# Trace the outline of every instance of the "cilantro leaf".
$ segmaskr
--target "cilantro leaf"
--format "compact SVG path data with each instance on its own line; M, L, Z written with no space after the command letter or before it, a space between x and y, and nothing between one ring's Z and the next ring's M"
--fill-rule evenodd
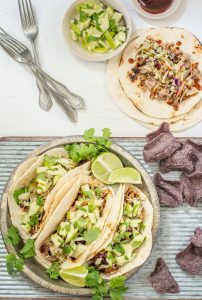
M125 285L125 280L126 280L125 276L119 276L112 278L110 281L109 287L110 291L110 295L113 300L122 300L124 292L126 292L128 288Z
M23 258L30 258L35 256L35 251L34 246L35 240L29 239L28 239L25 244L24 246L19 252L22 254Z
M16 274L18 271L22 271L23 269L24 264L24 260L20 258L18 259L15 254L11 253L6 256L6 264L8 273L12 275L12 274Z
M84 132L83 139L87 142L86 144L82 143L78 144L77 143L71 144L69 144L64 147L68 152L70 157L73 161L73 162L78 163L82 161L91 160L96 157L100 154L104 152L107 152L112 143L109 139L111 135L110 129L106 128L102 129L102 136L100 137L96 137L95 134L95 130L94 128L90 128Z
M36 213L31 216L30 215L30 219L28 223L32 226L40 224L39 223L39 213L38 212Z
M50 278L53 279L58 279L60 275L59 273L60 269L60 267L59 263L52 263L52 265L48 268L46 272L48 273Z
M19 244L20 240L20 236L18 230L15 226L11 225L9 228L5 237L5 242L7 245L11 245L16 246Z
M24 193L25 193L25 188L22 187L14 191L13 196L17 204L19 204L19 196Z
M102 278L99 272L93 267L89 267L87 276L86 276L85 280L86 286L92 288L93 295L92 299L95 300L102 300L103 298L103 296L107 295L108 291L107 285L106 281Z
M38 206L42 206L43 205L43 201L42 197L38 196L36 202L36 203Z
M88 244L91 243L97 239L100 232L100 229L96 227L92 228L84 232L84 239Z

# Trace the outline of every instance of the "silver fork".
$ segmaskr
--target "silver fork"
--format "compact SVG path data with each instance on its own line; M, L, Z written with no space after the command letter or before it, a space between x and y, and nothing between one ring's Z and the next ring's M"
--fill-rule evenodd
M39 67L39 61L34 41L35 41L36 37L38 33L38 28L36 20L31 2L31 0L18 0L21 21L24 33L27 38L31 43L33 51L34 60L35 64ZM46 75L52 80L52 84L54 84L54 87L58 89L68 100L72 107L76 109L80 109L84 108L84 99L81 97L71 92L66 86L61 83L60 83L51 77L47 74ZM38 85L40 93L39 98L39 103L41 107L42 108L46 110L50 109L52 105L52 101L51 96L47 90L39 83ZM41 75L43 76L42 72Z
M19 9L20 13L21 21L24 34L31 43L33 51L33 56L35 64L39 66L39 61L35 45L35 40L38 33L38 29L37 25L33 11L32 5L30 0L29 1L25 0L18 0ZM52 101L50 93L44 87L39 81L37 78L37 84L39 91L39 104L41 108L47 111L52 107Z
M52 81L52 78L49 76L44 72L34 63L32 55L28 48L18 41L16 40L5 32L1 27L0 29L0 44L5 51L13 58L18 62L23 63L28 65L36 77L38 79L45 89L47 89L51 95L56 101L64 110L69 119L74 122L77 122L78 118L78 116L77 112L70 104L64 95L57 89Z

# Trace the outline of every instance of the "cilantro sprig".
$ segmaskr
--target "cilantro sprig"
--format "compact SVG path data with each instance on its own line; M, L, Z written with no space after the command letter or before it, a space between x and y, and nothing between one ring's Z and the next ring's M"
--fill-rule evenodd
M73 161L73 162L78 163L82 161L87 161L92 159L96 157L100 154L104 152L108 152L109 148L112 144L112 143L109 138L110 138L111 134L110 129L106 128L102 129L102 136L100 137L95 136L95 130L94 128L90 128L84 132L83 139L88 143L83 143L77 144L79 143L70 144L66 145L65 148L68 152L70 157Z
M23 269L24 264L24 260L32 257L35 256L35 251L34 246L35 240L28 239L25 243L21 250L20 250L18 254L19 258L13 253L11 253L6 256L6 262L7 270L9 274L16 274L17 272L21 272ZM6 245L11 246L17 246L20 244L21 240L18 230L15 226L11 225L8 229L8 230L5 237L5 241Z
M119 276L115 277L110 280L109 285L107 283L101 276L99 272L93 267L89 267L87 276L86 277L85 281L87 286L91 288L92 288L93 295L92 300L102 300L104 296L110 295L111 299L116 300L122 300L123 298L123 293L127 291L128 288L125 285L125 280L126 280L125 276Z
M5 237L5 241L6 245L11 246L11 245L16 246L19 244L20 240L20 236L18 231L16 227L12 225L9 228Z
M60 269L60 267L59 263L52 263L52 265L48 268L46 272L48 273L50 278L53 279L58 279L60 275L59 273Z

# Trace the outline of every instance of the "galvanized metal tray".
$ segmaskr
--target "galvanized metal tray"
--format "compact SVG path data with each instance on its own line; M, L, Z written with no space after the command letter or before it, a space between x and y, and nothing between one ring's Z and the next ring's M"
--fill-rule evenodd
M197 208L192 208L188 206L184 206L176 209L170 209L161 205L161 221L160 230L157 242L150 257L144 266L132 277L127 282L129 289L125 296L126 299L202 299L202 274L195 276L191 276L182 271L175 262L175 256L177 252L184 248L187 244L194 230L198 226L202 226L202 204ZM5 257L7 252L0 237L0 298L46 298L68 298L73 299L72 296L63 295L49 291L39 286L21 274L13 277L7 274L5 263ZM42 138L33 137L21 138L12 137L10 138L4 138L0 139L0 196L2 195L4 187L11 173L15 167L29 152L54 138ZM175 295L157 295L153 290L147 278L153 269L156 261L157 257L163 257L176 280L180 286L181 292ZM143 138L118 138L113 140L137 157L151 175L158 171L158 164L146 164L143 159L142 152L145 142ZM167 174L167 178L176 178L180 175L176 172ZM202 143L202 139L197 139L197 141Z

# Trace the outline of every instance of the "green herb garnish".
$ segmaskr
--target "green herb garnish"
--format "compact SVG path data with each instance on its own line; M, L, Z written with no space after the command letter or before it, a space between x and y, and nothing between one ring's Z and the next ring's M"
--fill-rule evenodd
M19 270L19 272L23 270L24 262L25 261L21 258L18 259L14 253L13 253L6 255L6 264L8 273L12 275L17 273Z
M90 160L96 157L100 154L104 152L108 152L110 147L112 143L109 139L111 135L110 129L106 128L102 129L102 136L100 137L96 137L95 134L95 129L91 128L91 129L85 131L83 137L86 142L89 142L85 144L83 143L77 144L79 143L77 143L66 145L65 148L68 152L70 157L73 161L73 162L78 163L82 161Z
M19 204L19 196L27 191L26 190L25 188L20 188L16 190L15 190L13 194L13 196L17 204Z
M7 245L11 245L16 246L19 244L20 240L20 236L18 230L15 226L11 225L9 228L5 237L5 242Z
M23 258L27 259L28 258L34 257L35 255L35 250L34 246L35 240L29 239L28 239L25 244L23 248L19 251L20 253L21 255L22 253Z
M89 230L84 232L84 239L88 244L91 243L97 239L100 232L100 229L96 227L90 229Z
M50 278L53 279L58 279L60 275L59 273L60 269L60 267L59 263L53 263L47 270L46 272L48 273Z

